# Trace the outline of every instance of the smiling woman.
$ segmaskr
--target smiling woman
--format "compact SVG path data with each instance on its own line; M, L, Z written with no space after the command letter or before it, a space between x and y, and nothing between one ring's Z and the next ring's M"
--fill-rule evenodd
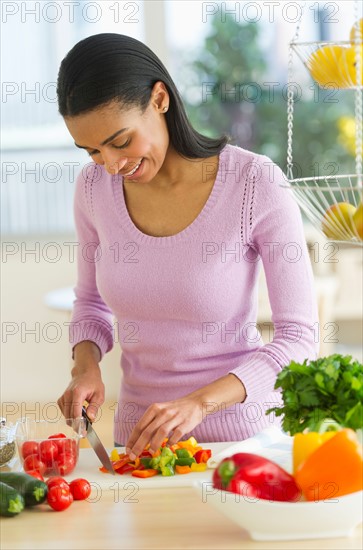
M77 147L85 148L95 163L77 178L74 209L78 238L78 276L70 336L75 360L70 383L58 402L65 417L80 416L83 401L89 402L89 416L104 402L104 389L99 362L115 341L113 315L117 320L117 338L121 345L122 382L114 427L115 441L126 445L131 455L138 455L149 442L152 450L157 449L167 435L171 444L193 433L199 441L228 441L245 439L277 420L265 414L267 408L280 402L280 394L273 389L277 373L292 360L315 359L317 351L313 328L317 320L312 273L299 210L289 193L279 185L285 176L270 159L229 144L226 136L214 139L201 135L190 124L177 89L163 64L147 46L132 38L116 34L100 34L77 43L61 63L57 87L60 112ZM274 341L264 346L256 323L258 298L257 290L261 260L265 270L275 329ZM298 254L292 259L283 252L293 245Z

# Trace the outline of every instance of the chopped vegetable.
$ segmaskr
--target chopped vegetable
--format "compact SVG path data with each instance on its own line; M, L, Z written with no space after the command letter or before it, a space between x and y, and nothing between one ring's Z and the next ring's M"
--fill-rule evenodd
M198 463L207 463L207 461L211 458L211 454L212 454L210 449L201 449L194 454L195 461Z
M186 474L191 472L192 471L190 466L184 465L186 466L183 466L176 464L175 469L176 473L181 474Z
M331 438L316 449L299 467L295 475L296 481L301 488L304 496L308 501L326 500L359 491L363 489L363 463L362 448L354 431L350 429L344 429L339 431Z
M351 358L353 357L334 354L308 363L306 359L302 364L292 361L278 374L274 389L281 388L284 405L280 407L275 407L267 410L266 414L273 412L278 416L283 415L282 428L291 435L307 430L320 433L322 427L328 431L332 429L349 428L356 430L363 428L363 364Z
M196 462L195 458L193 457L190 457L186 458L177 458L175 462L176 465L181 466L191 466L191 464Z
M115 462L121 459L120 458L118 451L115 449L113 449L110 456L110 460L113 462Z
M194 472L194 471L199 472L205 471L207 468L207 464L205 463L199 463L193 462L195 463L192 463L190 467L191 467L191 471Z
M132 476L141 478L145 478L152 477L159 474L159 471L155 469L146 469L142 470L135 470L132 472Z
M211 450L208 449L204 450L197 442L193 436L187 440L181 441L171 446L167 446L167 439L165 439L160 447L155 453L151 454L149 450L150 445L147 445L140 457L136 457L135 461L131 461L129 455L124 453L120 453L115 449L111 452L110 459L116 473L121 474L130 472L134 477L150 477L149 473L140 474L140 472L147 472L154 471L164 476L172 476L176 473L189 473L195 471L205 471L207 467L206 462L211 456ZM108 470L102 466L98 469L104 473L108 473Z

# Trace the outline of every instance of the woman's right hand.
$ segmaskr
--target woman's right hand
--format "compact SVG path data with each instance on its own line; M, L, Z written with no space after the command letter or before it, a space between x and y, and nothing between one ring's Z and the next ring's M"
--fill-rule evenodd
M84 401L88 401L87 413L91 420L95 420L99 407L103 404L105 396L105 388L102 380L100 366L99 368L100 354L99 349L93 342L85 341L74 347L74 356L75 362L71 372L72 380L61 397L59 398L57 402L65 418L74 418L82 416L82 408Z

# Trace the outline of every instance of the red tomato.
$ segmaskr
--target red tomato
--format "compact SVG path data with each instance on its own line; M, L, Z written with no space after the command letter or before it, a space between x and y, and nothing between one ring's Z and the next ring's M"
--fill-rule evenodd
M57 511L62 511L66 509L71 505L73 501L73 497L68 486L68 488L53 486L48 490L47 497L47 501L50 506Z
M39 453L39 446L37 442L35 441L25 441L22 446L21 451L22 456L24 459L28 456L33 454L38 455Z
M66 438L66 435L63 433L56 433L58 434L51 435L47 438L50 439L57 439Z
M57 470L61 477L62 476L66 475L72 472L76 464L76 459L73 455L66 453L62 453L58 455L57 464Z
M45 473L46 469L46 465L39 459L38 455L34 454L30 455L28 455L25 459L23 465L24 471L27 472L30 470L35 470L39 472L42 476Z
M70 482L70 490L73 496L74 500L84 500L90 496L91 492L91 485L86 479L78 478Z
M58 454L58 447L56 443L56 442L50 440L46 440L41 442L39 446L40 456L41 461L45 463L48 466L52 466L57 458Z
M44 481L44 477L41 475L39 471L35 470L30 470L26 471L27 474L38 479L42 481Z
M77 457L77 442L73 439L67 438L63 438L65 439L59 439L57 442L59 454L63 453L64 454L69 454L75 456L73 457Z
M48 489L48 491L51 487L55 486L66 489L69 489L69 485L67 481L63 478L59 476L51 476L46 482Z

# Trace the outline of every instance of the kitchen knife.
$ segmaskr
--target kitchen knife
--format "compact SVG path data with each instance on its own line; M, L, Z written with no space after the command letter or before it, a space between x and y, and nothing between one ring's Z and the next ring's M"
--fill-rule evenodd
M92 426L92 423L90 419L87 414L85 407L82 407L82 416L84 417L86 424L87 438L96 454L105 468L111 473L115 476L115 472L107 452L96 433Z

